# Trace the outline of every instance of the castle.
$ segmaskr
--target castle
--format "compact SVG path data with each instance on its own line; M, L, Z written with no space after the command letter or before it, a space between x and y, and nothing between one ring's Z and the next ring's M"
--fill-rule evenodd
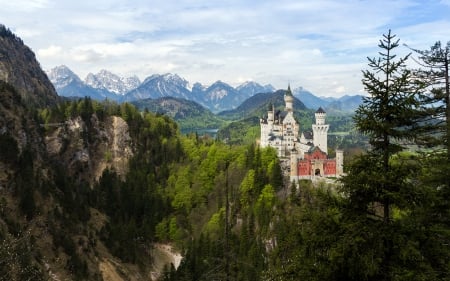
M287 159L290 163L290 180L295 181L301 179L313 179L319 177L337 177L343 174L343 150L336 150L336 158L332 159L328 158L328 151L327 141L329 125L325 123L326 113L321 107L315 112L315 124L312 125L312 131L304 131L299 136L300 126L295 119L293 113L293 105L294 99L289 85L284 97L285 105L285 111L276 111L273 105L270 105L266 116L260 119L261 134L260 143L261 148L269 146L276 149L280 158Z

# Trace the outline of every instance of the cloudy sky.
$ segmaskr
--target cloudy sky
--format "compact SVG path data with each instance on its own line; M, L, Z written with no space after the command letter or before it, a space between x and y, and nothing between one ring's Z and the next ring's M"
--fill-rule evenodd
M404 43L419 49L428 49L435 41L450 42L450 0L279 0L80 0L76 1L60 0L0 0L0 21L20 37L35 53L42 67L46 70L65 64L83 79L89 72L96 73L103 68L123 76L137 75L142 80L153 74L176 73L191 83L198 82L207 85L220 80L235 86L249 80L264 84L271 84L277 88L285 88L289 82L292 88L303 87L320 96L336 96L363 93L361 82L361 70L367 68L367 57L378 56L377 45L382 35L390 29ZM400 55L408 53L406 46L397 49Z

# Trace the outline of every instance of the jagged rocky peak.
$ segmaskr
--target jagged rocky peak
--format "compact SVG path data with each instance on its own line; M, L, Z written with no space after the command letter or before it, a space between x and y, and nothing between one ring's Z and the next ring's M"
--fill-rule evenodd
M176 74L168 73L162 75L160 74L154 74L146 78L144 81L141 85L158 85L162 86L171 87L182 89L185 89L191 91L190 85L188 81L185 79L181 77ZM174 96L177 97L176 93Z
M240 94L244 94L249 97L250 97L258 93L272 92L276 90L275 89L272 85L269 84L264 86L256 82L252 81L247 81L237 87L236 89Z
M163 75L157 74L152 75L146 78L136 89L132 90L125 95L123 101L132 101L141 99L154 98L158 98L168 96L179 98L189 99L191 92L189 86L189 82L176 74L167 73Z
M132 75L134 76L127 77L123 79L123 80L125 84L130 89L134 89L138 87L141 83L140 79L136 75Z
M239 89L246 87L261 87L261 85L253 81L247 81L243 83L236 88L236 89L240 90Z
M55 104L59 98L52 84L36 59L35 55L31 49L25 45L23 41L3 25L0 24L0 80L4 81L15 88L23 100L28 104L38 106L45 106Z
M53 68L51 70L47 71L47 75L51 82L52 82L56 89L60 89L65 87L71 83L75 81L76 82L82 82L80 78L70 69L66 66L65 65L61 65Z
M218 80L206 89L208 96L209 96L214 100L219 100L224 98L225 97L230 95L235 96L237 93L236 89L235 89L226 83L222 82L223 81Z
M165 80L170 81L187 81L176 74L168 73L161 75Z
M205 91L208 88L206 87L200 83L198 82L197 82L193 84L192 89L192 93L195 94L201 93Z
M103 89L116 94L123 95L132 90L136 88L140 85L140 81L137 76L127 77L121 77L109 71L102 69L99 73L95 74L89 73L86 78L85 81L86 84L96 89Z
M175 85L183 87L190 90L190 86L188 81L176 74L169 73L165 73L167 74L159 75L159 79L160 78L166 82L175 84Z

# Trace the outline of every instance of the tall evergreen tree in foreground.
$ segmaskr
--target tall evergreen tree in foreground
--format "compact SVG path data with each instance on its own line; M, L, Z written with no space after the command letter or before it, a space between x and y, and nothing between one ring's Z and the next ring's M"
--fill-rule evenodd
M364 70L362 82L369 96L363 99L363 104L357 109L354 119L356 128L369 137L371 148L368 153L360 157L350 165L348 175L342 179L343 184L342 191L347 199L343 212L343 239L349 240L343 249L342 258L357 261L354 265L345 264L340 266L340 270L347 268L350 280L401 280L407 278L415 271L417 254L420 250L417 245L409 245L408 240L413 234L407 219L413 208L423 203L421 186L416 184L416 174L419 168L416 161L402 152L405 145L415 140L417 136L416 129L420 125L419 102L423 90L420 84L415 83L415 78L405 65L409 55L397 59L395 52L400 43L390 31L382 39L378 45L381 50L379 58L368 58L370 70Z
M365 203L375 203L383 208L382 218L385 223L389 223L392 219L391 204L397 204L397 194L400 190L403 179L390 159L404 149L404 144L411 142L415 139L419 118L418 114L419 102L418 98L421 93L421 87L414 82L411 71L406 68L405 63L410 55L397 60L394 51L399 45L399 40L389 31L383 38L378 46L381 50L379 58L368 58L370 70L364 70L362 83L370 96L363 98L363 104L357 109L354 119L357 129L368 136L371 147L369 153L361 158L362 163L358 163L351 168L356 169L359 164L364 164L361 168L369 173L376 172L371 178L372 184L368 187L367 194L360 194L361 190L359 187L348 189L349 195L358 197L364 205L363 207L370 207L374 212L373 205L369 206ZM359 175L359 172L346 178L353 178Z

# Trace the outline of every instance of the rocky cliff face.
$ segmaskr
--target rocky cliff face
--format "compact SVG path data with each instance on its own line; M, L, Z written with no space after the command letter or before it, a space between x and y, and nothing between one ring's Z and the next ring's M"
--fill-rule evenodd
M114 169L120 176L124 176L127 172L128 162L132 155L131 140L129 133L128 125L122 118L115 116L108 117L104 122L99 121L95 114L91 116L89 127L80 117L72 118L62 124L55 124L56 128L46 136L45 141L47 151L50 157L60 162L64 166L71 176L84 180L92 184L98 179L106 168Z
M53 86L40 66L36 59L34 54L31 49L24 45L23 41L12 33L4 26L0 24L0 80L1 80L11 85L18 91L24 102L28 105L40 107L56 104L59 98Z
M105 168L112 168L121 175L125 174L128 161L132 155L131 144L127 123L119 117L110 117L103 121L99 121L96 115L92 115L88 126L80 117L72 118L62 124L54 124L45 130L28 109L30 106L35 108L47 106L55 106L59 100L54 87L40 67L33 52L17 37L2 25L0 27L0 135L11 142L17 147L17 154L19 154L26 148L30 149L37 158L36 165L48 158L60 163L70 175L76 176L91 183L99 177ZM3 172L3 177L7 178L7 172Z
M0 79L0 190L11 185L21 168L19 162L25 151L30 151L33 155L33 168L41 172L43 179L47 174L45 146L43 139L42 129L36 118L35 114L33 114L34 110L30 110L20 93L13 87Z

